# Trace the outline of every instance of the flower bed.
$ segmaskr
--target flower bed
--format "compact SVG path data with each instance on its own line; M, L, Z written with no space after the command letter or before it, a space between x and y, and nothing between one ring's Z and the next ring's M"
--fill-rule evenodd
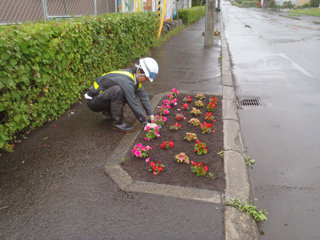
M218 153L223 151L223 129L221 99L220 96L205 95L201 100L204 106L199 108L195 106L195 102L200 99L193 95L189 97L193 100L188 102L188 108L183 109L183 100L188 96L180 93L177 97L177 105L172 104L169 110L170 114L165 115L166 121L159 131L160 136L151 140L146 140L147 131L142 131L132 145L126 155L124 164L122 166L134 180L143 181L187 187L191 187L218 191L223 192L225 188L224 170L223 159ZM208 113L207 107L212 100L212 97L216 98L216 105L213 110L209 109L214 117L213 121L209 121L212 125L211 130L203 134L202 132L201 125L195 126L189 121L193 118L198 118L203 128L205 120L205 114ZM138 158L131 152L139 142L144 146L151 145L148 156L144 158ZM150 170L150 162L161 163L164 167L156 174ZM164 96L160 102L158 108L154 110L155 115L159 114L165 101L171 97ZM196 138L192 137L191 140L186 138L186 133L194 133ZM200 109L201 113L197 115L190 113L195 108ZM200 142L205 144L205 146L196 146L198 138ZM169 146L169 141L173 144L169 147L164 147L164 142ZM172 127L177 125L182 127L173 130ZM177 121L177 115L184 115L178 119ZM198 149L203 152L199 155ZM201 166L199 174L199 167L194 166Z

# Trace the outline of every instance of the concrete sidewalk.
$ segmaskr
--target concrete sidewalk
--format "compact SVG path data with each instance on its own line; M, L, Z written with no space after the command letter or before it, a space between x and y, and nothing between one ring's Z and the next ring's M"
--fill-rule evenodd
M253 218L240 212L234 208L225 206L225 201L232 197L251 202L250 187L246 164L242 156L243 149L227 46L221 24L221 37L215 37L215 45L205 49L203 35L206 19L202 18L152 52L151 56L159 62L160 73L155 82L144 85L155 107L161 96L174 87L180 91L208 93L216 95L223 95L224 147L225 170L227 185L225 193L152 184L141 182L135 182L123 172L118 161L138 134L139 130L128 134L114 132L111 127L111 122L103 118L101 114L91 112L86 106L84 98L81 104L76 104L59 119L46 124L29 135L28 139L17 145L14 153L3 153L0 159L0 209L1 213L0 238L5 239L220 239L258 239L259 235ZM136 119L128 108L125 112L127 123L134 123ZM220 56L222 51L222 75ZM141 125L136 122L137 129L141 129ZM220 29L220 22L215 28Z

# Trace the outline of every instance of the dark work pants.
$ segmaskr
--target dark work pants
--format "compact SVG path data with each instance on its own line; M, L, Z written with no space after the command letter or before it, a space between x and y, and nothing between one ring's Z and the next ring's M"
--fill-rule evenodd
M124 90L118 85L114 85L101 93L95 96L92 100L88 99L87 102L87 106L93 111L95 112L108 111L110 114L111 102L117 102L125 104L125 97Z

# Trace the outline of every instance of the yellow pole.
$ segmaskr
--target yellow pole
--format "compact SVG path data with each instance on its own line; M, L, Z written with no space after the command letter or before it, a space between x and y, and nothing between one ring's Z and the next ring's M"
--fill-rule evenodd
M158 36L158 40L160 37L163 25L164 20L164 16L166 8L166 1L168 0L164 0L164 2L162 12L160 26ZM159 1L160 3L160 0ZM159 13L159 10L158 11Z

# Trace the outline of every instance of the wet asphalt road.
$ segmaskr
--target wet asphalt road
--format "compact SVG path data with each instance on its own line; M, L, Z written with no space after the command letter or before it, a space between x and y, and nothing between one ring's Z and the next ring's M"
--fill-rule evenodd
M226 36L233 65L236 87L236 94L239 99L256 98L261 102L261 106L246 106L239 110L241 128L246 152L252 159L256 159L256 163L250 171L255 205L261 208L266 208L269 213L269 219L259 227L266 234L261 236L261 240L288 239L320 239L319 217L320 213L320 137L319 119L320 115L320 18L307 16L296 19L281 16L289 13L273 12L253 8L248 9L227 5L222 5L223 18Z
M111 129L111 122L103 118L101 114L90 112L83 99L79 104L72 106L70 110L59 119L49 123L27 135L28 139L16 144L14 153L2 153L0 160L0 239L223 239L224 234L223 213L223 205L158 196L147 194L121 192L103 170L103 165L124 135ZM159 62L160 73L154 83L144 84L151 98L154 94L170 90L174 87L180 90L198 90L218 94L222 93L220 63L218 59L220 55L220 40L211 48L204 48L202 33L205 27L204 18L170 40L162 47L154 50L151 56ZM125 114L127 123L132 123L136 120L131 111L126 108Z

